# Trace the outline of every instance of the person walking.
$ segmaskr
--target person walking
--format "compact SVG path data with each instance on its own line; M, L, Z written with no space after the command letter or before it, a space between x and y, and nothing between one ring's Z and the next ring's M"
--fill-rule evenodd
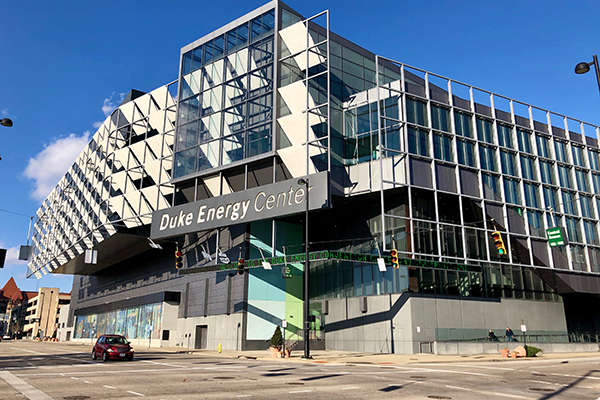
M495 334L492 329L490 329L488 335L488 339L489 341L493 341L497 342L498 341L498 337Z
M506 337L508 342L510 342L514 341L514 334L512 330L508 327L506 329Z

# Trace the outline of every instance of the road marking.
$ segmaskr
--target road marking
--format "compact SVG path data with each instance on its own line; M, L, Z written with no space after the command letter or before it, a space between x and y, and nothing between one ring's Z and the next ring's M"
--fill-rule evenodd
M301 390L297 391L291 391L288 393L305 393L313 391L311 390Z
M145 395L143 394L131 391L126 391L129 393L140 396L145 397Z
M565 384L561 384L557 383L544 381L532 380L528 380L528 381L536 383L539 383L553 385L567 387L570 385Z
M345 387L347 388L342 388L342 390L348 390L359 389L359 387Z
M500 370L504 370L513 371L516 369L512 368L495 367L491 367L476 365L468 365L456 364L452 366L460 367L475 368L479 369L479 368L483 369Z
M103 385L103 387L111 389L116 389L116 387L105 385Z
M567 374L563 374L551 373L551 375L561 376L568 377L584 379L600 380L600 377L583 376L571 375Z
M173 367L185 368L185 366L174 364L166 363L162 363L153 361L145 360L140 361L142 362L149 363L159 365L161 365Z
M0 371L0 377L29 400L53 400L50 396L30 385L23 380L6 371Z
M81 378L73 377L72 375L71 379L78 380Z
M508 397L513 398L530 399L532 399L529 397L520 396L516 395L512 395L503 393L494 392L493 394L500 396Z
M447 388L456 389L471 391L471 389L467 388L460 387L454 386L446 385Z
M36 364L28 362L27 364L34 367L36 366Z
M237 395L236 397L240 398L241 397L250 397L253 395L248 395L250 394L246 395Z
M84 383L91 384L93 384L93 382L87 381L84 380Z

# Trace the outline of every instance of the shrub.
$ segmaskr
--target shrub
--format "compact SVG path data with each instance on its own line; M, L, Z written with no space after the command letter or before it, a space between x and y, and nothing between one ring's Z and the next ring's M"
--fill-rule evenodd
M281 347L283 343L283 339L281 330L279 326L277 326L275 330L273 335L270 340L271 347L273 347L280 348Z
M536 357L537 353L541 352L543 351L539 348L532 346L525 346L527 357Z

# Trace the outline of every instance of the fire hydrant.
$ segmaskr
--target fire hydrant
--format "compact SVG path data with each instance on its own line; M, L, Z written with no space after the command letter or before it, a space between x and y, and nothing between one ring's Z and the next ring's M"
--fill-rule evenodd
M218 353L221 353L222 351L222 347L221 343L219 343L218 348Z

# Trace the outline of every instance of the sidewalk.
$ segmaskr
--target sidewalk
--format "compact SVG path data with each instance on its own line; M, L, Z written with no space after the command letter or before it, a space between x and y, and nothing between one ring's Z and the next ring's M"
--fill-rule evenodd
M197 354L230 359L252 359L267 361L287 362L348 364L397 365L427 363L448 363L506 361L526 362L536 360L546 360L557 359L566 360L578 358L593 357L600 358L600 352L570 353L539 353L537 357L511 359L513 358L502 358L501 354L457 355L409 354L367 353L345 351L327 350L316 350L310 351L311 359L302 359L304 353L303 349L296 349L289 359L282 359L272 358L270 350L256 350L240 351L224 350L220 353L216 350L210 350L190 349L178 347L153 347L149 349L134 346L136 353L141 354L156 352L191 354ZM52 342L56 344L79 346L86 345L91 346L86 343L68 342Z
M220 353L214 350L204 350L173 348L155 348L143 351L163 351L179 353L189 353L204 354L212 356L221 356L225 358L239 358L287 362L320 363L351 364L397 365L427 363L487 362L492 361L521 361L526 362L531 360L550 359L569 359L587 357L600 357L600 352L588 353L563 353L539 354L538 357L513 359L509 358L504 358L499 354L463 355L406 354L394 354L372 353L349 352L329 350L317 350L309 352L313 360L303 359L304 350L295 350L289 359L280 359L272 358L269 350L243 351L224 351Z

